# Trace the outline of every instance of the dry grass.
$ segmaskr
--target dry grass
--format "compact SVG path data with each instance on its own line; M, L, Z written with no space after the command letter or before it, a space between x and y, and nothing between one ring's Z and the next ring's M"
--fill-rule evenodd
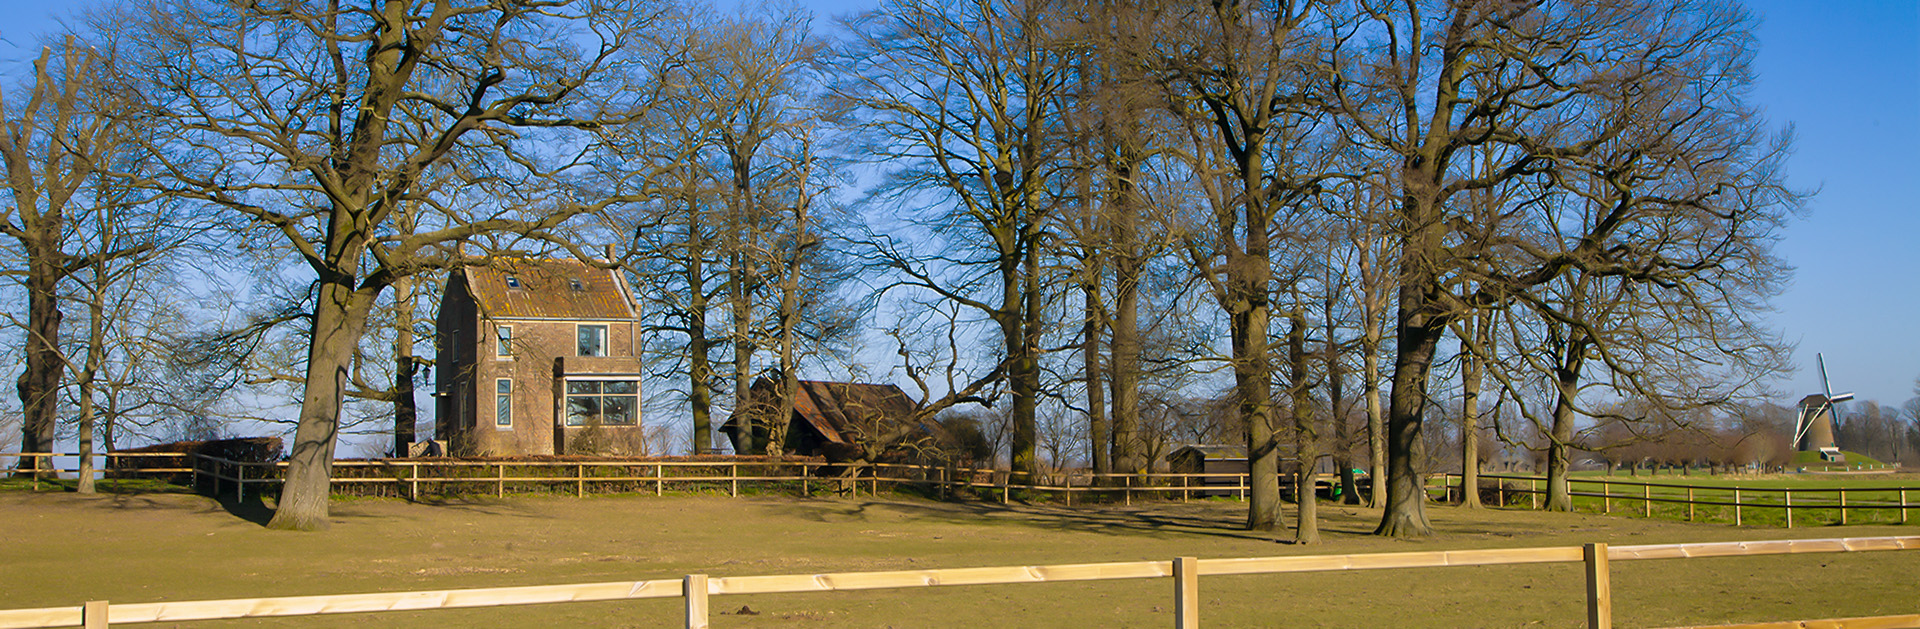
M1587 515L1429 507L1440 534L1413 542L1368 536L1378 512L1351 506L1322 507L1324 542L1307 548L1285 543L1290 534L1257 535L1234 529L1244 509L1239 502L1195 502L1084 511L1053 507L916 500L669 497L521 498L428 505L373 498L335 502L332 530L306 534L264 530L262 505L221 503L193 495L141 494L83 498L70 494L0 493L0 564L10 568L0 586L0 608L72 605L91 599L138 602L654 579L700 572L719 576L1167 559L1177 556L1224 557L1566 545L1602 541L1614 544L1916 534L1917 527L1740 528ZM1204 578L1202 619L1212 627L1458 627L1581 626L1583 584L1577 564ZM1615 563L1616 620L1622 627L1919 613L1920 552ZM716 627L957 627L998 626L1160 627L1171 623L1171 582L1154 580L942 588L845 593L716 597ZM663 600L247 621L245 626L547 626L670 627L679 621L678 600Z

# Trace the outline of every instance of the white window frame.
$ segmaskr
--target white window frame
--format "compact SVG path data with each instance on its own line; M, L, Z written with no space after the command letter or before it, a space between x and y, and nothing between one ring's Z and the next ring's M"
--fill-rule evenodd
M513 381L509 378L497 378L496 383L494 427L511 427L513 423ZM505 423L501 422L504 414Z
M610 357L611 326L604 323L596 323L594 324L576 324L576 356L585 357ZM580 331L587 328L597 328L599 332L599 354L588 354L580 353Z
M495 324L495 355L496 360L512 360L514 356L513 343L515 339L514 332L514 326L510 324Z
M613 424L602 421L600 425L623 428L640 426L641 421L640 378L612 377L570 377L565 380L562 391L561 410L561 420L567 428L580 428L590 424L590 420L583 420L578 423L574 423L571 408L571 399L575 397L593 397L601 401L596 403L597 411L604 420L605 409L604 400L610 395L603 392L577 394L572 392L572 384L591 382L599 383L603 387L608 383L622 383L631 384L634 389L631 395L631 421L623 424ZM629 394L610 394L619 397L629 397Z

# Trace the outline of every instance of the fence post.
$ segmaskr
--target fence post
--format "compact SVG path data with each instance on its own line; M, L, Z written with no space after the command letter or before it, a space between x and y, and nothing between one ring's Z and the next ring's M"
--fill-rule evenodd
M686 605L686 628L691 629L706 629L710 626L709 615L709 597L708 576L704 574L692 574L683 578L683 594Z
M1610 483L1604 480L1600 482L1603 495L1603 514L1610 514L1611 510L1611 494Z
M1589 543L1584 545L1583 551L1587 582L1588 629L1610 629L1612 621L1610 576L1607 543Z
M1124 487L1123 494L1126 506L1131 506L1132 475L1123 476L1124 482Z
M1733 495L1734 499L1734 504L1735 526L1742 526L1742 507L1741 490L1736 488Z
M244 502L245 481L246 483L245 475L246 465L239 463L235 463L235 477L236 495L235 502L238 503Z
M1900 496L1901 505L1900 514L1900 520L1904 525L1908 520L1908 513L1907 508L1908 504L1907 499L1907 489L1900 489Z
M584 489L585 481L584 464L576 464L576 497L584 497Z
M1651 508L1652 502L1650 496L1650 485L1642 485L1642 493L1645 518L1651 518Z
M410 462L408 464L410 472L409 481L410 479L410 489L409 500L413 502L418 502L418 464Z
M500 463L496 465L496 498L504 498L504 463Z
M738 491L738 464L734 463L730 465L730 497L737 497ZM856 468L854 485L855 493L857 497L857 468Z
M1784 508L1786 524L1786 528L1790 529L1793 527L1791 495L1791 490L1785 490L1783 495L1784 497Z
M1694 493L1694 488L1690 486L1687 489L1687 506L1688 510L1687 521L1692 522L1695 516Z
M1840 510L1840 523L1845 526L1848 522L1847 511L1846 507L1847 503L1846 498L1846 490L1843 488L1838 491Z
M1529 478L1529 489L1530 505L1531 509L1536 510L1540 509L1539 500L1539 496L1538 479Z
M1073 503L1073 489L1071 483L1071 473L1063 471L1063 485L1065 489L1065 498L1067 507L1071 507Z
M109 625L109 602L104 600L88 601L84 603L82 613L83 629L106 629Z
M1197 559L1193 557L1177 557L1173 562L1172 568L1175 584L1175 612L1177 629L1197 629L1199 625L1199 605Z
M656 485L656 496L663 496L663 465L656 464L654 468Z

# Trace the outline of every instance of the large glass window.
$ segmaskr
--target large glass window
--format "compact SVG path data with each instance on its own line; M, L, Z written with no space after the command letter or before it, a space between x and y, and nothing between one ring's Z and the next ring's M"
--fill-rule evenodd
M495 406L496 416L496 426L512 426L512 380L503 378L496 381L496 402Z
M566 424L570 426L583 426L593 424L620 426L637 425L638 415L638 381L588 381L576 380L567 382L567 411Z
M498 325L496 328L496 356L503 357L512 356L513 327L509 325Z
M607 337L608 327L604 325L578 325L577 330L578 344L577 355L585 357L602 357L607 355Z

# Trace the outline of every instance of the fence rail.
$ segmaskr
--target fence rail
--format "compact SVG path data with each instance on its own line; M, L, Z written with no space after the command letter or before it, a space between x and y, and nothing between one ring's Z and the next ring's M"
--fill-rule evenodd
M1195 628L1199 621L1199 577L1208 576L1549 563L1582 563L1587 577L1585 596L1589 628L1610 628L1613 609L1609 562L1622 561L1920 549L1920 536L1617 546L1600 543L1578 546L1247 558L1199 559L1187 556L1165 561L985 567L872 572L724 577L696 574L674 579L579 584L109 605L108 601L91 601L79 606L0 610L0 629L79 626L104 628L111 624L277 617L676 597L684 598L686 627L708 627L711 596L819 592L971 585L1040 583L1149 578L1174 578L1176 627Z
M968 489L997 493L1002 502L1010 501L1013 492L1039 492L1062 498L1070 505L1091 495L1130 503L1140 496L1178 497L1183 500L1212 495L1229 495L1244 499L1250 487L1245 473L1173 473L1099 474L1077 471L1034 475L1020 480L1007 470L925 465L752 460L748 461L516 461L383 459L336 461L331 482L336 491L357 491L372 487L391 487L393 495L413 499L429 493L491 487L497 496L532 488L568 488L581 497L596 490L635 491L651 489L657 496L672 488L725 486L730 495L739 495L743 482L809 495L817 485L841 493L879 493L881 484L951 490ZM144 468L125 472L191 474L193 487L211 486L213 492L233 491L238 500L284 481L286 462L245 462L194 453L110 453L95 456L189 457L189 468ZM78 472L76 468L55 468L50 459L77 455L44 453L6 454L0 458L40 458L49 462L35 467L35 489L49 475Z
M1615 501L1639 505L1643 517L1653 517L1654 504L1685 505L1687 522L1696 520L1696 507L1731 507L1733 524L1745 525L1751 510L1780 513L1786 528L1794 528L1794 511L1826 510L1838 512L1838 524L1849 524L1849 512L1874 512L1897 511L1899 524L1909 523L1909 511L1920 507L1920 487L1778 488L1719 486L1581 477L1569 481L1569 497L1600 499L1601 513L1613 513ZM1481 474L1479 478L1493 481L1495 485L1478 490L1495 492L1497 503L1504 506L1514 494L1524 495L1530 508L1541 508L1540 497L1546 494L1546 479L1538 476ZM1447 473L1430 477L1440 481L1439 486L1428 483L1429 496L1437 489L1447 501L1464 491L1461 474ZM1615 492L1616 487L1639 488L1637 493ZM1508 481L1528 483L1525 487L1509 486Z

